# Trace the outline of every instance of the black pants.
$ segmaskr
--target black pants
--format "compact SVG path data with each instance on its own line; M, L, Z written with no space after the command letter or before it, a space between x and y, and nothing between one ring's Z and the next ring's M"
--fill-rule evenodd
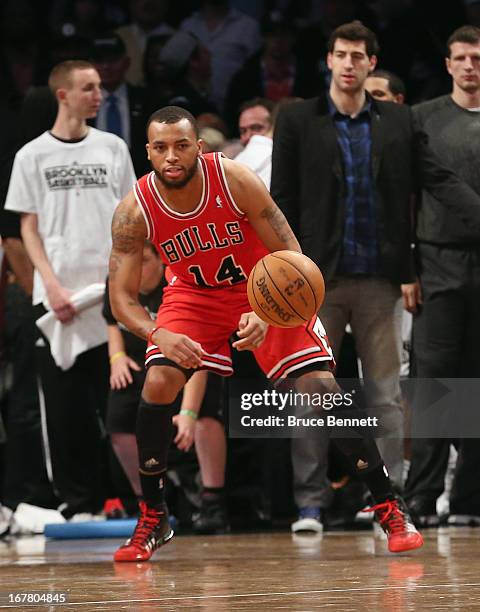
M37 368L40 381L40 396L41 408L45 417L48 440L47 459L49 463L55 489L62 502L67 503L69 515L79 512L97 512L101 507L105 494L107 483L104 482L107 469L106 446L103 424L109 387L109 366L107 345L103 344L79 355L71 368L65 371L56 366L45 338L42 336L45 345L36 347ZM43 306L36 306L37 318L44 312Z
M414 352L417 378L480 378L480 318L479 314L480 294L480 248L452 248L421 243L419 247L421 270L421 281L424 303L414 321ZM443 492L445 475L451 442L456 445L459 453L450 500L450 512L456 514L480 514L480 481L478 474L480 463L480 441L472 438L457 440L412 438L411 468L406 485L406 498L433 502ZM414 410L422 407L414 405ZM472 397L472 402L479 401Z
M54 506L56 502L51 485L48 481L45 464L42 445L41 423L36 376L34 365L35 320L31 299L18 284L8 284L5 293L5 335L7 358L12 368L12 382L6 400L5 422L7 433L7 439L4 451L4 463L2 497L4 504L14 509L21 501L47 507Z

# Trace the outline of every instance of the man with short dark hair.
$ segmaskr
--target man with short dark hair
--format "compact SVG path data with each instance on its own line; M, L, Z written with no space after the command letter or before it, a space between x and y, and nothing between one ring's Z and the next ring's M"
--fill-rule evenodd
M330 90L316 98L282 108L277 119L274 137L271 192L299 239L303 251L317 263L326 278L326 297L321 311L334 352L338 352L347 322L351 325L363 371L368 406L386 427L390 435L378 440L380 451L396 485L402 488L403 456L403 419L399 381L401 338L402 293L405 307L412 310L416 307L418 294L411 250L411 197L419 184L429 190L442 204L480 228L480 197L452 173L438 163L428 148L426 136L414 129L410 110L407 106L376 101L365 92L365 80L375 68L378 48L374 33L358 21L338 26L329 39L327 62L332 74ZM304 528L303 518L321 530L321 513L331 502L332 492L327 479L326 446L308 440L292 441L296 499L300 511L299 522L293 530Z
M384 70L374 70L367 78L365 82L365 87L372 97L378 100L385 101L389 101L401 104L404 103L406 95L406 91L404 83L398 76L391 72Z
M423 301L414 320L414 354L418 378L454 377L480 378L480 361L478 347L480 340L480 318L478 312L480 293L480 231L450 211L439 206L431 192L423 191L417 218L417 228L419 272ZM447 44L446 68L453 80L452 93L421 104L413 108L415 118L419 126L428 136L432 148L443 163L454 170L476 193L480 194L480 176L478 171L480 116L480 29L473 26L464 26L452 33ZM436 502L444 489L444 477L448 462L451 440L413 438L411 465L406 487L408 502L416 521L423 525L438 525ZM480 461L480 446L477 438L464 438L456 441L458 456L450 499L449 525L480 525L480 484L478 476ZM420 410L422 406L417 403L413 409Z

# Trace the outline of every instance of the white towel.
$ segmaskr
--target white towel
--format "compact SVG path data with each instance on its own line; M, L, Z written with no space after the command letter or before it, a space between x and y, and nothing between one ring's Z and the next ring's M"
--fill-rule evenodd
M35 323L49 340L51 353L56 363L63 371L72 367L78 355L107 341L107 326L102 314L102 307L105 288L105 283L94 283L74 293L70 299L77 313L75 317L68 323L61 323L51 309Z

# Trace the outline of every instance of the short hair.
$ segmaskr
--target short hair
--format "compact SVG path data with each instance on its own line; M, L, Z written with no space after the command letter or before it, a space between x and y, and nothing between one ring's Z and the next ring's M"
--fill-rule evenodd
M257 106L261 106L265 108L269 113L271 117L271 115L275 106L274 102L266 98L262 97L255 97L242 103L239 108L239 115L245 111L249 109L253 108Z
M451 44L458 42L465 43L474 45L480 43L480 28L476 27L472 25L467 25L459 28L454 31L450 36L447 41L447 56L450 57L451 53Z
M354 42L359 41L364 41L366 49L367 56L370 57L379 53L379 46L376 36L373 31L368 28L359 20L357 20L341 25L332 32L328 41L327 48L329 53L333 53L334 46L337 39L343 39Z
M198 126L194 117L188 110L178 106L166 106L152 113L148 120L146 128L148 135L148 129L151 123L155 122L169 124L177 123L183 119L187 119L190 123L195 133L197 140L199 137L199 131Z
M374 71L367 76L381 78L387 80L389 88L393 95L400 95L406 96L406 88L404 83L402 79L394 73L387 70L380 69Z
M50 72L48 83L50 89L54 95L59 88L69 88L71 85L71 75L76 70L95 69L92 63L84 60L67 60L56 65Z

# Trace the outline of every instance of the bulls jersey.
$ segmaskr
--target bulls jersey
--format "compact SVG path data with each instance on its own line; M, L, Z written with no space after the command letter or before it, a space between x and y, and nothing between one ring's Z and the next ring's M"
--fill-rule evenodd
M203 192L199 203L192 212L184 213L174 211L163 199L155 182L155 173L152 172L142 177L134 186L135 198L143 213L148 230L148 238L157 248L165 264L169 266L173 274L184 283L201 287L216 287L232 285L246 282L250 272L259 259L269 252L249 223L245 215L235 203L227 184L220 153L210 153L198 157L203 179Z

